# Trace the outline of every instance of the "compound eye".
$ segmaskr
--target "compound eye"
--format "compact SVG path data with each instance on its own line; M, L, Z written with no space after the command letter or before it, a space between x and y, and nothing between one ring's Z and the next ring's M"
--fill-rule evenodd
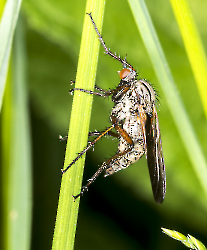
M131 69L125 68L123 69L119 72L119 75L122 80L123 79L129 75L131 71L129 70Z

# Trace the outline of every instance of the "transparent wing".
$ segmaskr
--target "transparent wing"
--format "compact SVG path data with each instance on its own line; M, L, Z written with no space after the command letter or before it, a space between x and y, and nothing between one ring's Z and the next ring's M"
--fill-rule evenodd
M147 115L146 123L145 128L146 126L146 137L147 155L147 159L149 171L151 182L154 198L157 203L160 204L163 202L165 196L166 188L166 180L165 167L162 149L161 135L160 132L158 118L157 113L155 108L154 106L153 115L151 116Z

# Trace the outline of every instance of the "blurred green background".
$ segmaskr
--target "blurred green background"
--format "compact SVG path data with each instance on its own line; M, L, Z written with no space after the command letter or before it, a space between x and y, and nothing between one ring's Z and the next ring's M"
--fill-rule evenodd
M207 245L207 199L195 174L188 156L173 121L152 66L151 62L137 29L127 1L109 0L106 4L102 34L106 44L113 51L124 57L127 53L127 60L139 72L139 76L152 83L159 96L160 104L159 118L167 176L167 192L163 205L157 205L153 199L147 165L145 157L125 170L119 172L107 178L99 177L81 199L75 245L75 249L162 249L184 249L184 246L161 233L161 227L173 229L185 234L189 233ZM52 242L61 177L61 170L64 160L65 142L59 142L58 135L67 135L72 103L72 96L68 93L71 88L70 80L75 80L86 1L27 0L23 2L21 15L25 31L27 59L27 81L29 92L29 103L32 139L33 169L33 202L32 235L31 249L50 249ZM205 155L207 154L207 130L206 121L197 88L176 22L169 2L160 0L154 1L147 0L146 3L177 85L179 92ZM83 184L88 180L102 163L116 152L118 140L109 138L104 138L87 153ZM119 82L119 77L116 72L121 69L121 65L104 54L101 47L98 67L96 84L104 89L115 88ZM94 97L90 130L103 130L110 125L109 116L113 104L111 100ZM207 2L202 0L196 1L190 0L190 6L205 47L207 43L207 20L206 16Z

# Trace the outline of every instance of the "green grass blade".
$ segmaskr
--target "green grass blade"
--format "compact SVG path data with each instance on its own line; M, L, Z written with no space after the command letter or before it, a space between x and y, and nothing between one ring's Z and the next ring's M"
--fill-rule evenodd
M5 85L7 74L8 65L10 54L12 41L15 28L21 4L21 0L7 0L4 10L3 17L2 15L0 26L0 112L1 110Z
M11 132L11 120L12 116L11 111L11 98L12 100L11 91L11 65L9 65L9 68L7 76L5 93L4 98L4 102L2 111L1 116L1 121L0 125L1 133L1 141L0 139L1 145L1 160L2 172L1 170L2 177L1 181L2 197L2 228L1 228L3 236L2 238L3 240L0 244L2 244L2 248L4 249L8 249L8 219L7 221L8 213L8 202L9 198L8 193L8 166L10 166L10 154Z
M170 0L173 11L180 29L180 30L186 50L192 69L197 85L203 105L205 114L207 119L207 63L206 56L204 50L199 34L191 13L190 9L186 0Z
M188 241L188 237L187 237L179 232L174 230L170 230L165 228L161 228L163 233L164 233L170 237L174 239L182 242L185 246L189 248L193 248L194 250L193 245L192 243Z
M2 124L1 128L2 136L2 149L3 193L3 207L4 219L3 223L4 227L4 243L5 249L15 250L20 249L26 250L30 248L31 226L32 209L31 192L32 181L31 174L31 147L29 125L29 115L27 98L27 94L25 74L25 54L24 35L21 23L18 26L14 41L14 57L11 59L14 66L10 78L11 81L7 83L9 87L5 96L4 108L2 114Z
M184 144L195 171L207 197L207 171L206 160L189 118L182 101L178 93L175 83L159 41L146 6L144 0L128 0L133 14L143 40L153 64L155 71L160 82L166 99L176 125Z
M74 202L72 196L80 192L82 181L84 158L86 157L83 157L75 164L63 175L60 193L55 229L52 249L65 250L73 249L74 243L77 220L78 213L79 199ZM66 168L71 161L76 157L79 152L83 150L87 143L92 102L92 96L78 91L75 91L70 122L68 140L66 152L64 168ZM85 15L80 51L76 81L76 87L90 90L94 87L98 57L99 47L100 45L92 24L88 15ZM95 0L95 1L87 0L86 12L92 12L94 20L96 21L99 30L101 30L104 8L104 1Z
M170 230L165 228L161 228L163 233L167 234L167 235L176 240L180 241L187 247L191 249L204 250L206 250L206 247L203 245L204 244L192 236L188 234L187 237L179 232L174 230Z

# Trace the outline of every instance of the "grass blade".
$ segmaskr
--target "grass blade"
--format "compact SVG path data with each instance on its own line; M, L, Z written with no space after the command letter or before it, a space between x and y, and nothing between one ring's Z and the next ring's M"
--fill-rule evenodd
M197 85L203 105L205 114L207 119L207 84L205 84L207 81L207 62L206 57L202 43L194 21L187 1L185 0L180 1L176 0L170 0L173 11L180 29L180 30L186 50L192 69Z
M167 102L175 123L185 146L187 152L200 182L207 197L207 170L206 161L205 157L195 133L190 120L186 111L183 103L178 93L175 83L159 41L152 23L151 19L144 1L142 0L128 0L129 3L136 22L143 40L153 64L155 71L160 82Z
M72 196L81 191L84 157L83 157L63 175L60 193L55 229L53 241L53 249L63 250L73 249L77 220L79 200L74 201ZM92 100L92 96L81 92L75 91L70 122L68 140L64 167L65 169L68 165L86 145L88 136ZM90 90L94 87L97 64L98 60L99 42L95 33L89 17L85 15L78 66L76 81L76 87ZM104 8L104 1L95 1L87 0L86 12L92 12L94 20L95 20L99 29L101 30Z
M14 56L12 60L14 67L12 67L10 78L10 82L7 82L7 88L2 116L2 147L3 197L4 201L3 206L4 219L3 223L4 227L4 243L5 249L21 249L26 250L30 248L31 226L32 209L31 192L32 181L31 172L31 147L29 125L29 121L26 83L25 74L25 51L23 27L21 23L19 23L15 36L14 45Z
M14 31L16 26L17 20L19 14L19 10L21 5L21 0L8 0L4 8L4 12L1 20L0 27L0 110L1 110L5 85L7 74L8 65L13 37Z

